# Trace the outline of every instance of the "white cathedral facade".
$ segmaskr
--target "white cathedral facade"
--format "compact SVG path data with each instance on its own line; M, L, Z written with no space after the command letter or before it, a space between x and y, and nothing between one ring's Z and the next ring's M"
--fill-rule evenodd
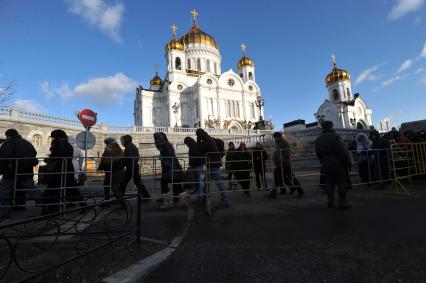
M193 21L193 27L186 33L179 38L176 37L176 26L172 24L173 37L165 48L165 53L167 68L167 72L163 80L157 74L150 82L150 88L137 87L134 105L134 118L136 126L153 127L195 127L225 129L242 129L249 128L263 116L262 108L256 108L256 101L261 100L261 91L255 80L255 69L253 61L246 54L244 45L242 45L243 53L242 57L237 64L237 73L231 69L225 72L221 71L221 54L217 43L213 37L204 32L198 27L196 11L192 11Z
M320 122L322 120L328 120L333 122L335 128L366 129L372 126L372 110L368 108L365 102L358 93L353 95L349 72L346 71L337 67L334 55L333 56L333 69L327 76L325 81L328 93L328 97L315 114L315 118Z

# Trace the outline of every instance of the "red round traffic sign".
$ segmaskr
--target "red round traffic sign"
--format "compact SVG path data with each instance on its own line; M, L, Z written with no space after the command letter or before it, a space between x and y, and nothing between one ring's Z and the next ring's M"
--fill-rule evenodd
M95 125L97 120L97 114L91 110L89 109L83 109L79 114L79 119L83 126L87 127L91 127Z

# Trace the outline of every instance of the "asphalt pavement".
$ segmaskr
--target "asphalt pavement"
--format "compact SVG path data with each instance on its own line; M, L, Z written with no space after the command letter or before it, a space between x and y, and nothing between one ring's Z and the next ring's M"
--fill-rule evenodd
M325 197L316 187L306 191L306 198L300 200L287 196L281 196L275 200L265 199L265 192L253 192L249 199L240 192L231 193L231 207L214 211L211 217L207 216L203 208L196 208L195 213L195 223L182 244L171 257L146 278L142 282L426 282L426 185L418 184L409 188L413 193L412 197L395 196L368 188L356 188L351 194L353 208L349 210L330 209L326 207Z

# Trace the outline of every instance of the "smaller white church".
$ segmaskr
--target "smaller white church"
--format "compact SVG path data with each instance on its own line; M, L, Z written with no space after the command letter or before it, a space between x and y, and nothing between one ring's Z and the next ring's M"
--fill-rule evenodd
M328 93L328 97L314 115L318 122L324 120L328 120L333 122L335 128L364 129L368 129L372 124L372 110L368 108L365 102L358 93L353 94L351 84L349 72L346 71L337 67L335 57L333 54L333 69L326 77L325 81Z
M221 56L217 42L214 38L200 29L197 22L197 13L194 9L191 13L193 17L193 26L178 39L176 35L177 26L172 25L173 37L165 46L165 55L167 67L167 72L164 79L160 78L157 73L150 83L149 88L137 87L134 105L134 121L136 126L153 127L195 127L225 129L250 129L263 115L263 108L258 106L262 100L260 89L255 80L255 69L253 60L247 56L244 44L241 45L243 52L242 58L237 63L237 73L231 69L225 72L221 70Z

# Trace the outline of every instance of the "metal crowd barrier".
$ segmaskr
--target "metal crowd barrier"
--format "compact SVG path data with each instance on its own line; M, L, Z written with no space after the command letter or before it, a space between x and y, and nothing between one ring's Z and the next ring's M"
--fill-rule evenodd
M161 163L168 159L175 159L180 163L180 168L174 168L172 163L170 186L182 185L188 196L207 199L219 193L211 189L213 184L225 187L226 193L247 192L278 189L286 187L290 190L299 186L324 186L320 164L315 155L299 157L294 152L281 150L278 154L276 150L265 150L268 156L267 160L257 163L260 167L254 168L255 161L253 156L256 150L249 150L250 158L239 158L232 160L223 156L219 172L221 177L214 181L209 174L212 161L205 157L190 157L194 159L202 159L203 166L195 169L189 167L189 156L183 156L162 158L158 157L141 157L138 161L140 175L153 199L161 199L161 182L158 182L163 173ZM78 174L88 176L85 183L71 186L67 181L66 175L71 175L77 172L67 169L66 158L58 158L62 162L60 172L39 172L39 166L36 167L33 173L19 173L14 176L10 207L40 206L46 205L45 201L46 197L41 191L56 191L56 202L50 202L49 205L59 205L59 211L65 211L68 207L103 202L104 190L109 191L109 196L114 196L112 161L108 170L96 170L102 157L89 157L87 168L79 169ZM347 173L349 187L378 185L385 189L389 185L389 192L409 194L403 183L407 179L426 173L426 143L413 143L411 144L393 144L390 149L355 151L349 152L353 162L352 171ZM55 176L60 180L59 186L46 188L32 185L32 175L29 184L24 188L30 199L34 200L35 204L19 202L22 192L22 183L20 179L33 174L37 182L46 177ZM132 194L136 192L133 182L134 171L132 177L124 193ZM74 189L80 190L82 199L77 200L68 194ZM24 158L13 159L16 173L20 163ZM199 191L200 180L204 180L204 191ZM176 171L182 171L182 178L176 179ZM256 175L259 180L258 185L254 186ZM110 177L109 182L104 182L105 176ZM280 159L273 162L274 155ZM39 158L41 165L44 159ZM6 206L3 200L1 207ZM242 189L235 189L240 185ZM112 160L117 158L106 158Z

